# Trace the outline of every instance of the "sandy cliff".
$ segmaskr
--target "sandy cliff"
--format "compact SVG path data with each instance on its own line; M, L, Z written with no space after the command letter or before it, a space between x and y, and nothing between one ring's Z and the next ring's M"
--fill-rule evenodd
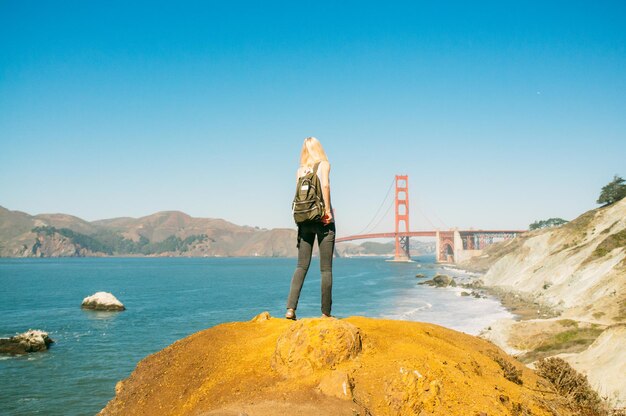
M346 319L306 319L294 322L262 315L249 322L223 324L192 335L141 361L131 376L116 386L116 397L102 410L101 415L320 415L553 415L549 407L563 415L573 414L554 401L545 381L487 341L431 324L350 317Z
M485 285L520 294L538 303L552 307L560 316L556 318L519 321L503 320L482 334L510 353L519 354L521 359L529 362L540 357L562 353L574 368L586 374L594 386L617 405L626 406L626 378L615 373L615 368L624 368L626 357L618 351L626 351L626 332L614 329L626 320L626 198L618 203L590 211L561 227L531 232L506 243L495 245L485 252L484 256L464 265L470 268L488 270L482 278ZM589 358L601 348L605 356L602 360ZM595 344L589 345L599 336Z
M616 204L587 212L564 226L535 233L526 236L517 249L497 260L483 277L484 284L491 286L497 286L532 294L539 301L553 306L563 312L563 316L606 324L611 324L626 319L626 234L626 198Z

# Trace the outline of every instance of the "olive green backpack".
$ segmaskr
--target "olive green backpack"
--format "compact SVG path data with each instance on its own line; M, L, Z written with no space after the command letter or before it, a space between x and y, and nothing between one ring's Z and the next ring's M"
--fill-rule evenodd
M300 224L308 222L320 222L325 212L320 180L317 175L317 171L319 162L313 166L313 171L303 176L298 179L296 193L292 205L292 211L296 224Z

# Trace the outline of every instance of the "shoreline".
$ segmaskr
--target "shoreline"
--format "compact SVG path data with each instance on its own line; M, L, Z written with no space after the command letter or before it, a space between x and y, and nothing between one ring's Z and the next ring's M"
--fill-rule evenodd
M523 321L537 319L548 319L560 316L561 312L549 305L538 302L530 295L517 291L495 286L485 286L482 279L485 273L481 271L475 270L462 269L452 265L447 264L440 267L443 275L446 272L451 272L459 277L464 277L468 279L468 282L459 283L459 286L482 295L486 295L499 301L505 309L513 315L515 321Z
M486 294L498 299L503 306L517 318L516 321L523 321L537 319L548 319L557 317L562 314L554 308L536 301L530 296L517 292L498 287L482 286L475 289L482 291Z

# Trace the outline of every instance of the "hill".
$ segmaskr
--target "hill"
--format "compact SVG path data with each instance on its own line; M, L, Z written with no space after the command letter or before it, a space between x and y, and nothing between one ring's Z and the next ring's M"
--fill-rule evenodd
M45 257L131 255L178 256L296 256L295 230L285 229L275 229L269 230L246 226L239 226L221 219L195 218L179 211L166 211L139 218L115 218L89 222L74 216L63 214L40 214L34 216L0 207L0 255L6 257Z
M571 411L557 401L546 381L487 341L432 324L351 317L346 319L305 319L294 322L283 319L273 319L265 312L249 322L226 323L194 334L142 360L130 377L116 385L116 396L99 415L247 415L265 416L281 414L306 416L333 415L538 415L573 415Z
M395 252L395 241L383 243L379 242L367 241L359 245L347 243L341 243L336 246L336 251L341 257L368 256L393 256ZM411 241L411 253L413 256L426 255L434 255L435 251L435 241L424 242L415 240L417 241Z
M296 229L268 229L237 225L222 219L196 218L179 211L164 211L138 218L125 217L106 219L89 222L75 216L64 214L47 214L31 215L18 211L12 211L0 206L0 257L54 257L97 256L176 256L199 257L255 256L270 257L296 257ZM337 245L337 254L367 255L394 252L388 245L377 243L364 243L364 245L344 244Z

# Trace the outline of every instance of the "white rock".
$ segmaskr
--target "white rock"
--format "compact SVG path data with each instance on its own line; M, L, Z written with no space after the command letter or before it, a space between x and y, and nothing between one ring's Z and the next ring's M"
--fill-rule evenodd
M113 295L107 292L98 292L93 295L86 297L83 301L81 307L87 309L110 311L121 311L125 310L125 306Z

